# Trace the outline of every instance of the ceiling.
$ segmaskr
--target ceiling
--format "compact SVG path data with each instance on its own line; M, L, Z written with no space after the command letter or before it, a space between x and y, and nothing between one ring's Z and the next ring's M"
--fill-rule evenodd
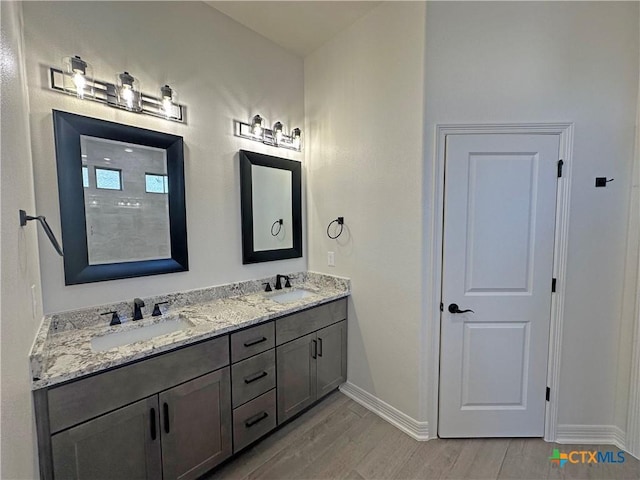
M289 51L303 57L315 50L382 2L375 1L206 1L206 3L245 26L265 37Z

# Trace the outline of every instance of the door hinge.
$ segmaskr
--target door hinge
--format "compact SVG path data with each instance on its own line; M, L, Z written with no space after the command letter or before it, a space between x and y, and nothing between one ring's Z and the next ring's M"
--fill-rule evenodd
M546 401L549 401L550 399L550 387L546 387Z
M443 312L444 310L444 306L442 302L440 304L440 311Z
M562 177L563 164L564 164L563 160L561 159L560 159L557 164L557 176L558 178Z
M554 278L552 280L552 286L551 290L553 294L554 293L556 292L556 286L557 280L558 279Z

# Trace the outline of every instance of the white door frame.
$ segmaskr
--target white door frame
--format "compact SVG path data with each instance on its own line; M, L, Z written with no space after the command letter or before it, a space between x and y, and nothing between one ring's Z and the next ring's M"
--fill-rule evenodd
M430 341L430 350L425 359L430 367L428 377L423 385L422 397L427 401L428 409L427 414L430 438L437 437L439 390L440 347L442 264L444 207L444 184L446 136L456 134L552 134L560 136L560 158L564 161L562 177L558 181L556 209L556 221L553 274L557 281L556 293L552 295L547 384L551 389L550 400L547 404L545 412L545 441L554 441L556 437L558 406L558 392L560 381L560 368L568 243L568 233L574 124L569 122L559 123L476 124L437 124L435 132L434 159L432 172L427 171L425 185L431 186L431 221L426 224L429 229L427 237L433 239L432 245L427 251L427 288L427 316L430 327L426 332Z

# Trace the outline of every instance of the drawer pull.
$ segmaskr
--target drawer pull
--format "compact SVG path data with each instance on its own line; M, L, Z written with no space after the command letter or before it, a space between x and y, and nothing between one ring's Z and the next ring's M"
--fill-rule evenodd
M258 380L268 375L268 373L264 371L255 374L245 378L244 380L245 384L249 384Z
M249 428L257 424L268 417L268 413L264 411L252 417L250 417L246 422L245 420L245 425L248 429Z
M317 358L317 340L313 339L315 340L312 340L313 348L312 354L312 358L315 359Z
M323 342L322 338L318 338L319 345L318 356L321 357L322 357L323 347Z
M267 338L263 336L263 337L245 342L244 341L244 345L245 347L249 347L267 341Z
M155 408L151 408L150 411L150 422L151 436L151 440L156 440L157 435L156 428L156 415Z
M163 404L164 416L164 421L165 433L169 434L170 433L169 408L168 404L166 402Z

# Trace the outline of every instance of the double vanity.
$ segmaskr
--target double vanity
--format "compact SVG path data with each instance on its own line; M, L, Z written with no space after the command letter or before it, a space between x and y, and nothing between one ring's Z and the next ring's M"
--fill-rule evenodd
M305 410L346 380L347 350L347 299L351 288L347 279L307 272L295 274L160 296L45 316L30 355L41 477L45 479L195 479ZM189 271L184 165L183 137L53 110L62 238L65 286ZM302 257L302 168L299 161L239 150L240 186L243 265Z
M46 316L34 345L31 358L41 478L146 478L150 479L197 478L308 408L346 380L347 342L347 298L351 289L347 279L311 273L291 274L292 287L264 293L262 285L265 279L145 299L144 320L130 321L131 304L118 304ZM101 314L116 311L124 323L109 327L109 317ZM151 316L157 305L161 315Z

